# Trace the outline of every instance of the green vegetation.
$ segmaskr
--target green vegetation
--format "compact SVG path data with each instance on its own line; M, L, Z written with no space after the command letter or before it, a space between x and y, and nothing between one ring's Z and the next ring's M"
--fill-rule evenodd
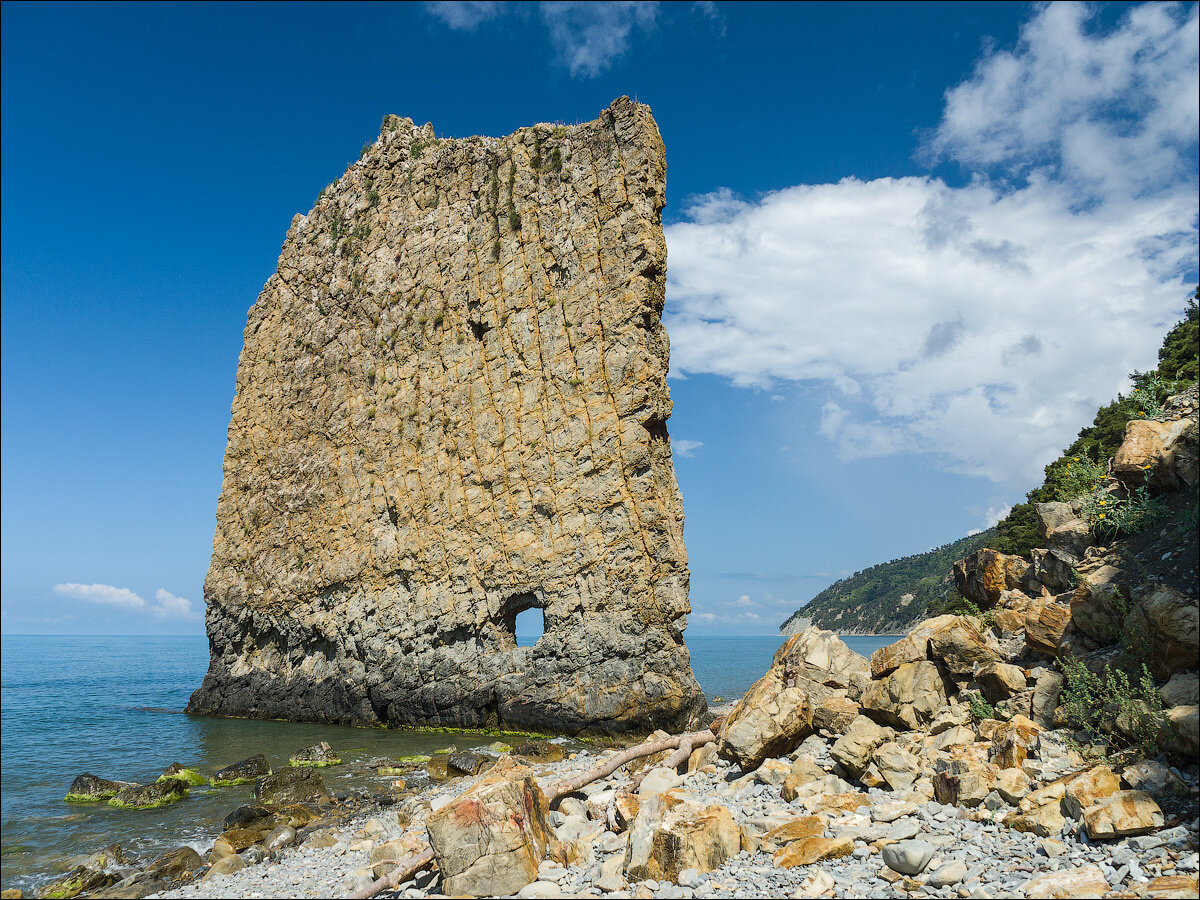
M955 561L982 547L992 546L993 530L988 530L920 554L899 558L864 569L827 587L793 615L800 617L811 617L816 626L835 631L856 630L877 633L900 633L912 624L931 615L949 613L978 616L980 611L958 593L949 574Z
M1068 722L1077 728L1088 732L1093 742L1105 747L1135 746L1145 757L1157 754L1157 741L1163 713L1162 702L1148 668L1142 664L1134 682L1120 666L1107 665L1098 673L1093 673L1079 660L1070 656L1062 656L1057 663L1065 678L1059 702L1066 709Z
M518 214L515 209L509 211L508 222L510 230L514 232L519 231L521 227L521 220L519 214Z
M177 779L182 780L193 786L206 785L209 780L196 770L188 768L181 768L172 773L160 775L157 781L161 783L170 779Z
M1200 364L1200 346L1198 342L1198 301L1200 294L1199 286L1187 304L1184 317L1167 334L1158 353L1159 366L1152 372L1132 372L1133 389L1128 396L1121 395L1098 411L1092 425L1081 430L1077 438L1060 457L1046 466L1044 484L1027 493L1027 503L1017 504L997 526L991 549L1027 557L1039 540L1034 504L1081 496L1081 481L1086 480L1086 474L1105 467L1105 462L1114 455L1122 440L1127 423L1135 418L1152 417L1159 413L1166 398L1196 380ZM1132 508L1125 514L1132 519L1136 510Z
M410 142L409 151L410 158L415 159L419 158L422 154L427 146L427 143L415 138L414 140Z
M1098 490L1083 498L1082 511L1092 534L1102 540L1110 540L1120 536L1138 533L1164 516L1166 511L1165 503L1149 495L1148 489L1144 486L1131 491L1128 497L1123 498Z
M979 694L975 693L970 696L969 701L969 707L972 718L977 723L987 719L993 719L997 718L996 710L994 706Z

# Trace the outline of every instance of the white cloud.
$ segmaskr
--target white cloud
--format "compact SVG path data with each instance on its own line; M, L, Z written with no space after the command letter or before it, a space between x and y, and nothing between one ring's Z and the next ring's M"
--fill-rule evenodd
M1151 367L1161 337L1183 308L1197 254L1195 177L1196 7L1136 7L1110 35L1089 34L1081 11L1048 7L1030 20L1015 51L987 55L966 83L948 92L945 118L928 143L932 151L974 166L1000 166L957 188L929 176L795 186L749 201L724 190L694 199L685 221L667 228L670 259L667 318L674 369L727 376L737 385L766 387L783 380L824 382L827 392L818 429L848 458L911 452L934 454L946 468L1024 487L1040 479L1040 470L1124 384L1127 371ZM1079 133L1100 145L1084 160Z
M703 446L703 442L683 439L673 439L671 443L673 453L678 456L689 458L694 457L696 450Z
M174 618L197 621L202 620L203 616L192 609L190 600L176 596L162 588L156 591L155 597L158 605L152 610L158 618Z
M541 15L560 62L567 67L572 75L596 76L609 68L613 62L628 50L632 32L636 28L648 32L654 29L659 3L634 0L611 0L599 3L588 2L544 2L540 4Z
M188 599L176 596L162 588L157 590L154 604L149 603L138 594L128 589L102 584L63 583L54 585L53 589L56 594L90 603L146 612L159 619L177 619L197 621L203 618L201 614L194 611Z
M57 594L86 602L129 609L144 609L147 603L141 596L127 589L103 584L92 584L64 583L54 585L53 589Z
M438 2L427 2L423 4L426 12L454 30L472 31L481 23L498 17L506 11L506 3L489 0L438 0Z

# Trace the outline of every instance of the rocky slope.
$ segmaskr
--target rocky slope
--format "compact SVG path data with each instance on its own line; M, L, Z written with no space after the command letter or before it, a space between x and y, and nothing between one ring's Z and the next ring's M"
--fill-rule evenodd
M682 507L669 447L668 339L662 324L666 253L661 224L665 179L664 147L648 108L621 97L594 121L571 127L536 125L503 138L436 139L432 127L389 116L379 137L288 231L277 269L248 315L228 436L212 561L205 585L211 666L189 712L333 721L616 731L680 725L704 708L681 635L689 608ZM543 610L546 634L532 649L516 647L514 618L529 607Z

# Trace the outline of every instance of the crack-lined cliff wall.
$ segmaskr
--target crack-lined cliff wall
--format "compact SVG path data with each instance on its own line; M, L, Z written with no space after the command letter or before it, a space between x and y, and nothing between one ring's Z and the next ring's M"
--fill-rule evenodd
M388 116L380 136L288 231L278 267L248 315L228 436L212 561L204 587L212 664L188 711L356 723L383 722L615 731L680 726L704 707L681 636L689 606L683 513L669 446L668 339L660 320L664 301L666 252L661 225L665 180L664 146L648 108L621 97L594 121L570 127L537 125L503 138L436 139L430 126ZM529 606L544 610L545 634L533 648L516 646L514 617Z

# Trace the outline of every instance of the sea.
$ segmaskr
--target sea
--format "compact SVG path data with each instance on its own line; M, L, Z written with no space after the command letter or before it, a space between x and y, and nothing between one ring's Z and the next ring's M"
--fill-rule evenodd
M367 765L373 758L432 752L452 744L460 749L489 744L495 736L189 716L182 711L208 666L208 646L205 636L48 636L4 634L0 644L0 888L21 888L28 896L49 879L72 869L72 860L119 841L126 853L144 861L185 843L206 851L229 810L251 800L251 786L193 788L189 799L160 809L133 811L96 804L68 804L62 800L75 776L87 772L109 779L148 783L175 761L209 774L225 765L262 752L276 769L298 750L323 739L334 747L346 764L320 771L331 791L382 789L394 779L375 776ZM735 699L765 672L785 636L686 637L694 673L711 704ZM845 636L846 644L864 656L896 640L898 636Z

